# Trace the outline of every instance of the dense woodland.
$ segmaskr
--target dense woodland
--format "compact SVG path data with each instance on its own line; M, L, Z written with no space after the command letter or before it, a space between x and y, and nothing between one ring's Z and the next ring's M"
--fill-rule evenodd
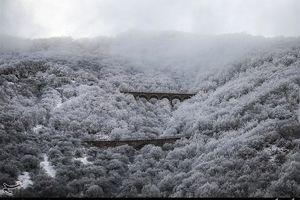
M289 197L300 196L300 38L271 38L255 37L241 34L213 36L203 36L171 32L164 33L126 33L114 38L99 38L74 40L70 38L60 38L29 40L0 36L0 183L15 184L18 180L22 182L22 187L12 191L14 197L214 197ZM185 135L191 137L162 147L148 145L139 150L127 145L105 149L87 146L83 141L89 139L153 138L169 135ZM135 100L133 96L120 93L122 89L141 91L196 92L196 96L181 103L176 101L173 108L167 99L146 101L145 99ZM2 197L9 195L1 192Z

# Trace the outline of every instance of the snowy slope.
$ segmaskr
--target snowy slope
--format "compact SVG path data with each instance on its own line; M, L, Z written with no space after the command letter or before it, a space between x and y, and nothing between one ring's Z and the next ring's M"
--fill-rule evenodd
M24 171L30 173L30 180L34 184L15 192L15 196L83 197L95 194L100 197L217 197L221 196L232 197L248 196L263 197L288 197L299 196L300 189L299 182L300 167L299 140L300 126L299 122L300 82L300 44L298 38L279 38L269 39L244 35L199 36L180 33L127 33L114 38L100 38L76 40L69 38L56 38L41 40L20 40L13 38L1 40L0 69L0 141L2 148L0 155L0 186L3 182L13 184ZM82 141L86 139L154 138L163 135L176 135L176 134L192 136L187 140L183 140L173 145L167 145L160 147L149 145L137 151L129 146L105 149L87 147ZM136 100L131 96L120 93L121 89L155 91L182 91L197 92L196 96L172 108L167 100L155 101Z

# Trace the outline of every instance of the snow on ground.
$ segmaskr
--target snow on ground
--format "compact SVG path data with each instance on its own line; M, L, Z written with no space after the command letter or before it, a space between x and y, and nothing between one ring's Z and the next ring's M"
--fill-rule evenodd
M0 191L0 197L3 196L8 195L6 196L11 196L13 195L5 192L4 191L2 188Z
M31 180L30 176L28 172L23 172L23 173L19 175L17 180L15 184L15 185L19 185L19 186L15 188L10 190L11 193L7 192L5 192L2 188L0 191L0 196L13 196L13 190L19 189L21 188L25 189L29 186L34 184L33 183Z
M44 161L41 162L40 165L46 172L50 177L55 177L56 173L55 169L53 167L48 160L48 156L45 154L42 156L44 157Z
M88 161L86 155L85 157L75 158L73 159L76 160L77 160L81 162L85 165L90 164L94 164L92 162Z
M58 102L54 109L60 108L62 104L60 101L59 104Z
M278 146L272 145L269 147L264 148L263 152L264 150L270 158L270 161L274 162L275 160L276 154L277 156L279 152L284 152L284 150L280 148L276 147Z
M33 127L33 132L37 134L39 131L43 126L44 125L35 125L37 126Z
M97 139L103 140L107 140L111 139L110 136L106 135L101 135L97 136Z
M33 184L33 183L30 178L30 176L28 172L23 172L22 174L18 176L18 180L20 183L22 188L26 189L27 187Z

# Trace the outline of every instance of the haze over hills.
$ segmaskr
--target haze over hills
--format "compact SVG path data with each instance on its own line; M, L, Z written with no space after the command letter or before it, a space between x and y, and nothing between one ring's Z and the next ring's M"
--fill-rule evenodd
M87 38L75 40L71 38L25 39L1 36L0 41L0 139L1 146L0 157L0 183L14 184L18 180L22 179L24 183L22 188L12 191L15 197L37 197L41 196L58 197L231 197L291 197L300 196L300 38L268 38L239 34L233 34L209 36L177 32L128 32L114 37ZM161 147L148 145L139 150L126 146L104 149L86 146L82 141L87 139L155 138L168 135L185 135L191 138ZM182 103L176 102L173 108L167 100L135 100L132 96L119 93L123 89L145 91L168 91L197 92L196 96Z

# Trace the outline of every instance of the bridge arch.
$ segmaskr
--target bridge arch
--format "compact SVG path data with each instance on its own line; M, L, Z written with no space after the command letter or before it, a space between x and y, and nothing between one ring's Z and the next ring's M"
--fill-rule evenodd
M171 101L171 98L168 96L164 95L160 97L159 100L163 100L165 98L170 101Z
M172 101L176 99L178 99L181 103L182 100L183 99L178 96L174 96L173 98L172 96Z
M182 98L183 101L189 99L191 97L186 96Z
M141 99L142 98L146 99L148 101L149 100L147 96L145 95L138 95L137 97Z
M151 95L149 99L150 100L152 98L159 100L159 97L156 95Z

